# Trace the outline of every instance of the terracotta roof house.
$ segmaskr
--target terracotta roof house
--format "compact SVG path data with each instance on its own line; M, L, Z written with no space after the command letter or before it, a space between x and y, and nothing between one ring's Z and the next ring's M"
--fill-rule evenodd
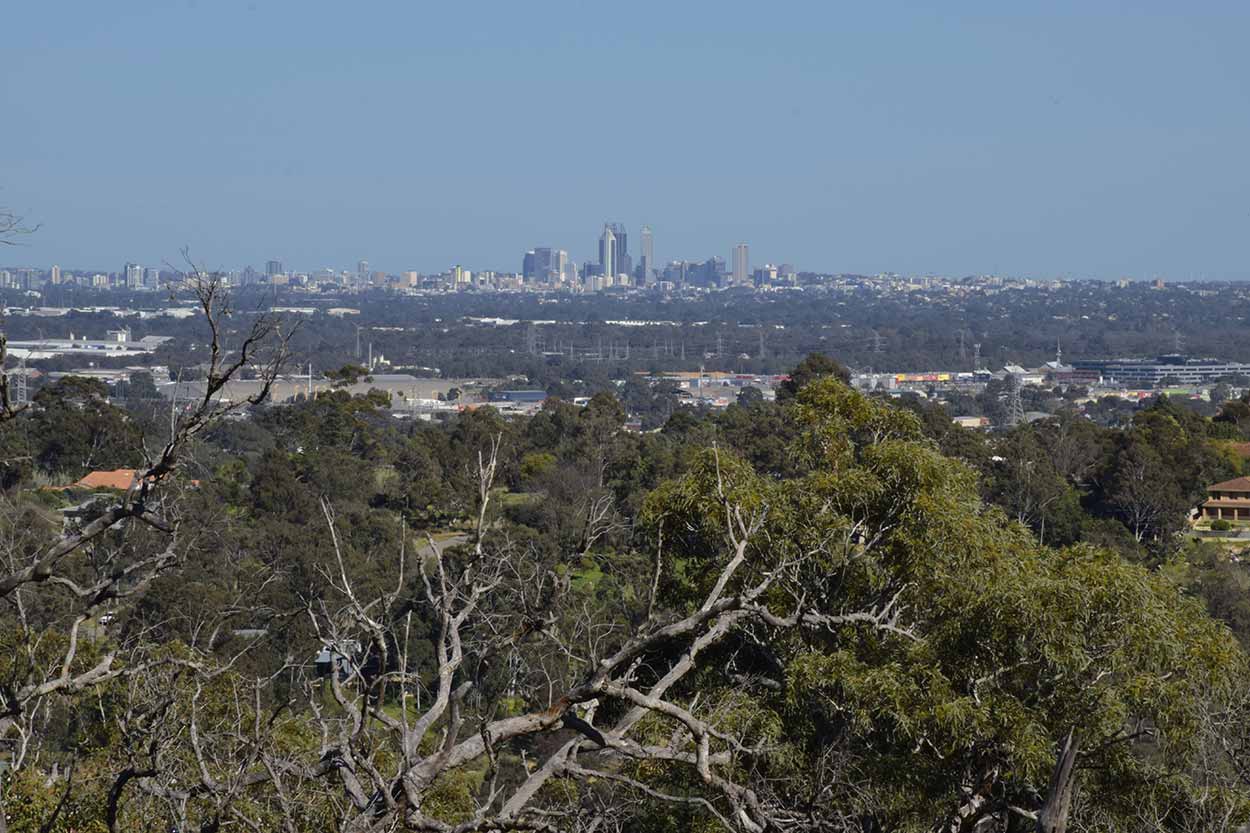
M1250 521L1250 477L1241 477L1215 484L1207 487L1208 498L1200 505L1200 514L1202 518L1211 520L1222 519L1232 521Z
M123 491L129 489L136 479L138 472L133 469L119 469L108 471L92 471L74 484L71 488L114 489Z

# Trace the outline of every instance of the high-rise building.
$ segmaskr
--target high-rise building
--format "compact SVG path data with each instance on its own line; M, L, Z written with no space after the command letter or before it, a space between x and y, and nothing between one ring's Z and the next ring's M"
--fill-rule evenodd
M356 285L362 287L367 285L370 281L370 272L368 260L361 260L357 262L356 277Z
M62 275L59 265L54 265L51 267L50 278L50 285L60 285L62 282Z
M599 242L599 273L610 278L620 274L628 275L632 273L632 261L628 253L628 234L624 226L618 223L605 223L604 230Z
M272 277L283 273L284 271L282 262L278 260L269 260L266 264L266 275Z
M559 254L558 264L559 268L560 282L567 286L573 286L577 284L579 278L577 266L571 257L565 251L561 250Z
M770 285L777 282L779 275L778 267L772 264L766 264L754 271L754 280L757 285Z
M605 223L599 242L599 254L600 274L606 276L613 276L617 273L618 265L618 241L611 224Z
M575 276L575 268L569 269L572 265L568 253L563 250L544 247L538 247L526 253L523 260L522 276L525 281L555 285L571 279L570 270Z
M141 288L143 285L143 267L137 264L127 263L124 270L124 284L126 288L131 289Z
M616 274L632 274L633 266L628 245L628 234L624 225L619 223L612 223L611 228L616 239L616 253L614 261L616 269Z
M749 251L747 243L741 243L735 246L733 253L733 262L732 283L736 286L742 286L748 284L749 268Z
M663 272L663 277L666 282L669 282L680 288L685 286L688 280L688 272L689 264L685 261L671 261Z
M644 224L641 229L641 243L640 262L641 272L640 277L642 285L650 285L654 280L654 271L655 271L652 228Z
M146 287L150 289L158 289L160 285L160 272L159 268L147 268L145 272L144 282Z

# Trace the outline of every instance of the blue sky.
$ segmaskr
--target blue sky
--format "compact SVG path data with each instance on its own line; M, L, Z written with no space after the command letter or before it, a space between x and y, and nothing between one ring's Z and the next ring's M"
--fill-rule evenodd
M728 257L733 243L748 241L754 263L787 261L811 270L1250 279L1250 50L1250 4L705 2L340 2L255 0L10 3L0 37L0 203L43 224L24 250L4 257L73 268L175 259L183 244L212 265L233 268L277 258L300 268L351 267L362 257L384 270L438 271L452 264L516 270L527 247L551 244L587 260L604 220L654 227L657 259Z

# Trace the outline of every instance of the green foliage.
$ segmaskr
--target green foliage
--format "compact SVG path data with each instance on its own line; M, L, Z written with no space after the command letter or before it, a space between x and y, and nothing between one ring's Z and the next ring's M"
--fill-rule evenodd
M989 783L994 806L1035 807L1047 784L1059 739L1074 730L1081 739L1080 791L1106 799L1077 809L1076 829L1131 829L1138 807L1171 806L1176 830L1197 824L1218 789L1243 816L1248 798L1200 770L1214 715L1223 715L1250 671L1226 621L1244 641L1250 636L1250 584L1245 567L1218 547L1192 545L1177 555L1177 534L1204 485L1244 469L1215 424L1164 399L1139 413L1125 430L1108 430L1070 413L989 437L957 428L940 408L863 396L841 383L836 362L812 356L795 370L783 403L749 395L716 416L678 407L655 434L629 433L621 401L600 393L583 409L552 398L530 419L508 420L491 408L468 409L445 425L398 423L386 415L384 397L330 391L309 402L261 411L246 427L222 427L206 439L201 487L182 496L179 565L119 611L117 627L93 629L76 661L86 667L123 632L182 651L210 620L226 622L207 651L229 658L244 644L236 629L265 634L200 696L204 720L252 722L252 702L235 694L290 659L304 663L321 644L305 613L312 606L345 606L321 502L330 502L346 568L365 600L395 586L401 546L411 559L401 595L412 660L424 676L433 665L432 620L411 561L415 529L435 532L457 566L468 562L462 524L478 510L477 462L498 441L499 471L483 549L524 551L517 586L546 588L534 608L553 629L584 620L603 651L638 628L651 604L662 622L698 609L726 566L741 557L728 592L771 582L756 601L780 621L801 608L817 614L801 627L739 626L711 647L672 694L723 732L741 736L761 750L735 761L734 773L797 808L818 801L857 816L872 830L945 830L969 783ZM475 655L457 674L474 682L462 735L485 719L548 706L553 693L589 673L584 653L553 651L536 630L528 655L535 677ZM105 404L93 384L68 381L45 390L29 416L40 466L72 468L77 439L46 436L80 428L96 438L89 453L119 460L136 435L129 417ZM82 749L88 765L61 822L64 829L99 830L101 789L122 758L111 689L58 704L48 749ZM0 627L0 676L14 680L58 661L70 612L64 600L26 608L39 650L25 653L22 630ZM453 825L470 819L489 769L480 758L440 776L422 812ZM306 704L280 674L263 693L266 707L294 696L272 729L283 754L316 756L320 741ZM31 767L10 780L10 830L36 830L60 795ZM629 830L717 830L714 819L695 805L669 806L637 793ZM687 765L630 759L619 771L672 795L714 796ZM55 513L23 500L7 531L14 558L37 552L61 522ZM607 785L557 777L539 795L550 806L600 799ZM666 398L633 385L623 391L660 421ZM638 725L642 739L667 744L674 724L652 716ZM551 737L496 750L512 770ZM185 718L189 679L172 674L165 684ZM314 830L327 793L311 790L306 822ZM250 794L252 817L271 824L275 807ZM145 532L129 531L107 545L135 548ZM184 750L171 761L193 780L198 776ZM607 697L597 706L604 721L624 707ZM439 724L423 742L432 750L447 727ZM498 633L471 633L474 645L498 641ZM656 666L681 647L657 647ZM408 715L396 696L383 711ZM1144 726L1149 740L1128 737Z
M337 370L326 370L324 376L331 381L334 388L354 385L361 381L372 381L367 368L353 364L346 364Z
M803 430L797 444L809 473L781 483L757 476L744 462L724 451L704 454L687 476L652 493L643 516L649 530L671 553L663 589L666 604L693 607L732 552L724 546L724 499L750 517L764 516L760 549L750 548L743 583L799 553L821 553L795 581L809 599L821 599L828 615L895 603L908 612L909 638L839 626L801 641L772 645L785 669L785 700L765 700L788 731L772 740L801 752L797 771L814 769L832 738L861 771L864 783L832 799L836 806L871 808L903 830L925 830L960 800L956 786L968 778L992 778L1006 800L1026 804L1048 781L1056 741L1074 728L1089 744L1081 776L1094 794L1113 789L1123 796L1149 791L1158 775L1156 756L1161 755L1176 783L1197 794L1201 787L1185 781L1186 763L1200 742L1206 706L1213 691L1228 696L1245 669L1245 659L1227 633L1165 577L1124 561L1117 553L1086 546L1049 551L997 512L980 508L973 472L939 455L923 437L915 416L857 395L836 381L820 381L799 392L795 417ZM1144 722L1157 731L1153 756L1141 757L1121 738L1124 727Z
M846 367L834 359L819 353L813 353L804 358L790 373L788 378L777 389L778 401L786 401L792 399L808 384L820 378L833 377L846 384L850 384L850 372Z

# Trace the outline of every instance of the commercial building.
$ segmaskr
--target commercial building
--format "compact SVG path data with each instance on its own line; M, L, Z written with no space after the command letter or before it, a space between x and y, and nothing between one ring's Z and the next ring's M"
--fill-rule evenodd
M522 277L526 283L538 283L556 286L561 283L571 283L576 278L576 269L567 252L563 250L544 247L537 247L526 253L523 260Z
M749 268L749 249L747 243L741 243L736 245L733 251L733 262L732 283L736 286L742 286L748 284Z
M1071 361L1072 379L1093 382L1117 383L1132 387L1160 387L1168 385L1194 385L1214 382L1224 377L1239 376L1250 376L1250 364L1209 358L1194 358L1172 354L1150 359L1103 359Z
M10 341L7 346L9 354L16 358L43 359L59 356L80 356L118 358L133 357L154 352L160 345L173 339L166 336L146 336L132 341L128 330L111 330L104 340L77 339L72 335L67 339L44 339L24 341Z
M651 226L643 225L640 236L641 244L639 284L644 286L649 285L655 280L654 246L653 235Z
M605 224L599 242L599 274L608 277L615 276L619 268L618 263L618 239L611 224Z

